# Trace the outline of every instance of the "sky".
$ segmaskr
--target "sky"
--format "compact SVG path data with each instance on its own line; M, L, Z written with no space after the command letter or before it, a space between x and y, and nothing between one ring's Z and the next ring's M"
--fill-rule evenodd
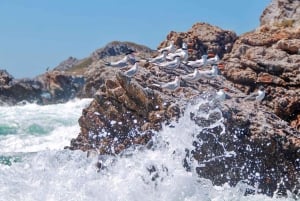
M187 32L196 22L205 22L223 29L235 31L238 35L253 30L259 26L259 17L271 0L209 0L150 0L146 1L136 0L67 0L0 0L0 69L5 69L16 78L32 78L45 72L47 67L53 68L61 62L71 56L81 59L88 56L95 50L104 46L111 41L129 41L144 45L154 49L164 40L170 31Z

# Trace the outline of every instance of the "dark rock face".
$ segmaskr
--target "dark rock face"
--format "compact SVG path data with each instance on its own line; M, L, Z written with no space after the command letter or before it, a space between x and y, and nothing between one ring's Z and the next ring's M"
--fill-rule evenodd
M208 119L202 119L193 114L192 119L200 126L205 127L208 120L212 126L214 122L222 120L226 128L225 130L219 125L209 128L205 128L197 135L198 141L194 142L195 149L192 151L194 158L199 162L199 167L196 168L199 175L205 178L211 179L214 184L220 185L228 181L231 185L235 185L240 181L244 181L252 186L256 186L258 192L273 196L274 192L281 195L286 195L288 189L297 194L299 189L300 168L299 157L300 137L299 132L291 128L283 121L278 117L270 112L265 106L248 103L240 103L236 108L228 107L228 105L237 105L233 101L229 100L225 104L222 110L223 115L216 115L210 114ZM200 112L205 113L207 112L200 108ZM250 189L248 193L254 193Z

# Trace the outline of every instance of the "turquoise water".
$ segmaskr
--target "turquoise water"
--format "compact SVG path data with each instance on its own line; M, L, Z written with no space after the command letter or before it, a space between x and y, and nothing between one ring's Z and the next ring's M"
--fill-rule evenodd
M213 186L210 181L198 177L194 171L188 172L182 167L182 161L185 156L185 149L191 149L195 131L201 129L194 124L187 115L180 119L178 123L174 123L174 128L165 127L154 139L154 146L151 150L142 148L129 150L116 157L104 156L99 158L95 155L89 158L85 152L64 150L65 146L69 145L71 139L77 136L80 130L77 122L83 108L87 106L91 100L76 100L63 104L40 106L33 104L28 104L23 106L5 107L0 107L0 201L8 200L37 201L93 200L108 201L157 201L220 201L261 200L265 201L274 200L293 200L286 198L272 198L261 195L243 196L246 188L245 184L241 183L234 188L227 185L219 186ZM99 159L105 168L99 172L95 165ZM223 124L222 119L214 124ZM187 112L194 110L196 108L190 107Z

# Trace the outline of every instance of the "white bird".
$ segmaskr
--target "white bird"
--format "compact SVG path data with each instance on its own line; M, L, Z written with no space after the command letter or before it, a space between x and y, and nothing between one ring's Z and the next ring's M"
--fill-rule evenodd
M177 89L180 85L180 77L176 76L174 81L169 82L165 83L155 84L151 84L154 86L162 88L162 89L173 90Z
M215 99L220 101L224 101L226 99L230 99L231 97L227 94L225 93L223 89L220 89L220 90L216 92L216 94Z
M179 67L180 63L180 58L181 57L177 56L173 59L175 60L169 61L167 61L160 64L157 64L158 66L166 69L174 69Z
M212 58L207 59L206 63L207 65L216 64L218 62L219 62L220 59L218 55L217 54Z
M133 64L135 63L135 57L133 53L136 51L133 50L129 50L126 54L121 60L113 62L108 62L104 64L109 66L116 67L124 67L128 65L128 63Z
M170 52L174 52L175 50L174 41L171 41L169 46L168 46L164 48L159 49L158 51L161 52L165 51Z
M213 79L217 77L218 75L218 67L215 65L213 65L211 70L201 71L199 71L199 72L201 76L201 78L208 79Z
M128 63L127 63L129 59L128 55L126 55L126 56L121 59L121 60L114 62L109 62L105 64L112 67L124 67L128 65Z
M200 59L193 61L189 61L188 60L187 65L192 67L195 68L201 67L206 65L207 61L207 55L202 55L201 59Z
M194 72L193 73L182 76L182 79L186 81L194 82L199 80L200 78L201 80L201 75L198 69L194 69Z
M166 83L161 84L161 85L160 87L164 89L173 90L177 89L180 85L180 77L176 76L174 81L173 81Z
M137 72L139 67L138 62L137 60L132 67L126 71L125 70L124 74L129 77L133 77L136 73Z
M257 92L251 94L244 98L245 101L255 101L260 102L264 99L265 95L265 91L264 91L262 86L260 86Z
M171 60L175 58L177 56L179 56L180 57L182 61L187 61L188 57L188 52L187 45L188 44L184 43L182 44L182 48L178 49L173 53L169 53L167 56L167 59Z
M165 61L166 61L166 57L168 53L165 49L163 52L162 50L162 53L156 57L149 60L150 63L157 63L155 64L161 63Z
M260 102L264 99L265 95L265 91L259 89L258 92L257 96L256 97L256 101Z
M181 52L183 50L187 50L187 46L188 48L187 43L183 42L182 45L182 47L176 50L175 53Z

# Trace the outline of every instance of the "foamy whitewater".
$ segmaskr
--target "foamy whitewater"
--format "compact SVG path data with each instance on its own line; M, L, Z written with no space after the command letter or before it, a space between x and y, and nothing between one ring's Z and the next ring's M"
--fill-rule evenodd
M210 181L198 177L194 171L187 172L182 164L186 149L192 149L193 134L200 129L189 119L188 115L183 116L178 123L173 123L174 127L165 127L153 141L153 146L150 150L139 146L126 151L117 157L105 156L101 157L104 168L98 171L95 165L98 160L98 156L88 157L85 152L65 150L64 147L70 145L70 140L76 137L80 131L78 120L84 107L90 103L90 99L74 100L64 104L41 106L34 104L29 104L21 106L5 107L0 107L0 201L61 201L71 200L98 201L220 201L229 200L234 201L247 200L290 200L286 198L272 198L262 195L243 196L247 186L241 183L235 187L223 186L213 186ZM193 111L195 106L191 106L186 112ZM217 124L222 124L222 120L220 120ZM190 166L193 167L192 160Z

